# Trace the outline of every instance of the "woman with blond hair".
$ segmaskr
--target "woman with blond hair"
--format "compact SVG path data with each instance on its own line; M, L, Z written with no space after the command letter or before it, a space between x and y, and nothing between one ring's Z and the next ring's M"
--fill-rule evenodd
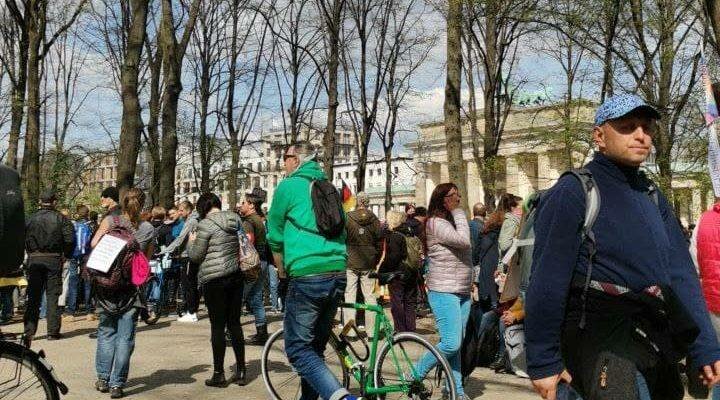
M128 284L111 291L97 285L94 288L94 298L100 310L97 336L96 367L97 381L95 385L96 390L105 393L109 391L112 399L124 397L123 389L128 377L130 359L134 349L138 312L144 307L137 288L133 284ZM141 211L145 201L145 193L137 188L130 188L121 201L121 215L115 216L109 215L103 219L91 243L93 249L105 234L117 226L125 227L132 232L142 251L149 257L154 251L153 239L155 230L150 223L141 220Z
M379 270L382 282L389 285L391 304L391 311L394 322L394 327L396 332L415 331L416 309L418 290L418 274L416 269L405 268L403 261L407 258L408 252L405 235L413 235L410 229L405 223L407 214L390 210L386 215L387 230L384 238L385 256Z

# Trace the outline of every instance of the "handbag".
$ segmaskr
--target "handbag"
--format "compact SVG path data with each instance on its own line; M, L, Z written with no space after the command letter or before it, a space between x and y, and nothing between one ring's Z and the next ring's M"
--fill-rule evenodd
M250 241L240 222L239 221L237 232L239 244L238 264L242 273L246 280L251 281L257 280L259 276L261 268L260 258L258 253L254 246Z

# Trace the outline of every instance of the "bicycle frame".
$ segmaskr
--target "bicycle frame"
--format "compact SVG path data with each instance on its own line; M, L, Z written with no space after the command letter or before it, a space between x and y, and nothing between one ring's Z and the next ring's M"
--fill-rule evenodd
M344 363L355 379L361 385L361 395L379 395L391 393L405 393L411 388L402 373L400 362L392 344L394 329L381 306L357 303L342 303L339 307L374 312L376 317L373 329L373 334L369 349L368 368L361 368L365 366L354 357L354 350L348 351L345 347L341 347L340 343L350 345L332 331L331 340L335 348L341 355ZM401 384L376 387L372 376L378 356L378 347L381 332L389 348L393 363L401 380ZM403 351L403 355L412 369L413 376L418 377L415 367Z

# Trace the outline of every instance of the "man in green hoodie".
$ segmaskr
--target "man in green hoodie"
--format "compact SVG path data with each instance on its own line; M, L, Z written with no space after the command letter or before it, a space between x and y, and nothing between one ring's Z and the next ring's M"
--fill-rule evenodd
M345 232L332 240L319 234L310 194L310 183L314 180L328 180L315 158L314 151L309 143L298 143L288 147L283 157L286 176L276 189L267 219L267 239L274 256L280 276L290 278L286 298L284 324L285 349L289 360L302 379L302 399L316 399L320 397L327 400L354 399L323 362L323 354L327 344L338 305L343 301L347 279L345 273L347 258Z

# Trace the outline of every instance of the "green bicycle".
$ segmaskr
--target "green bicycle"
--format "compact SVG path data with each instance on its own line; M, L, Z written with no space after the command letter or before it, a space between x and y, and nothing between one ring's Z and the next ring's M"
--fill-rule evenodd
M348 323L339 334L332 331L324 356L326 363L341 384L351 392L364 398L428 400L439 399L455 400L457 397L452 372L446 359L430 342L417 334L409 332L395 333L392 325L381 306L362 304L342 303L340 307L367 311L375 313L375 321L372 338L370 345L356 330L353 322ZM274 333L268 340L262 352L261 363L262 373L266 388L274 400L290 400L299 399L301 395L301 379L287 359L284 347L283 329ZM419 360L425 356L424 365L435 365L425 376L421 376L417 368ZM355 348L352 343L364 345L364 351ZM356 338L352 340L348 335L353 330ZM351 377L355 380L356 386L351 386Z

